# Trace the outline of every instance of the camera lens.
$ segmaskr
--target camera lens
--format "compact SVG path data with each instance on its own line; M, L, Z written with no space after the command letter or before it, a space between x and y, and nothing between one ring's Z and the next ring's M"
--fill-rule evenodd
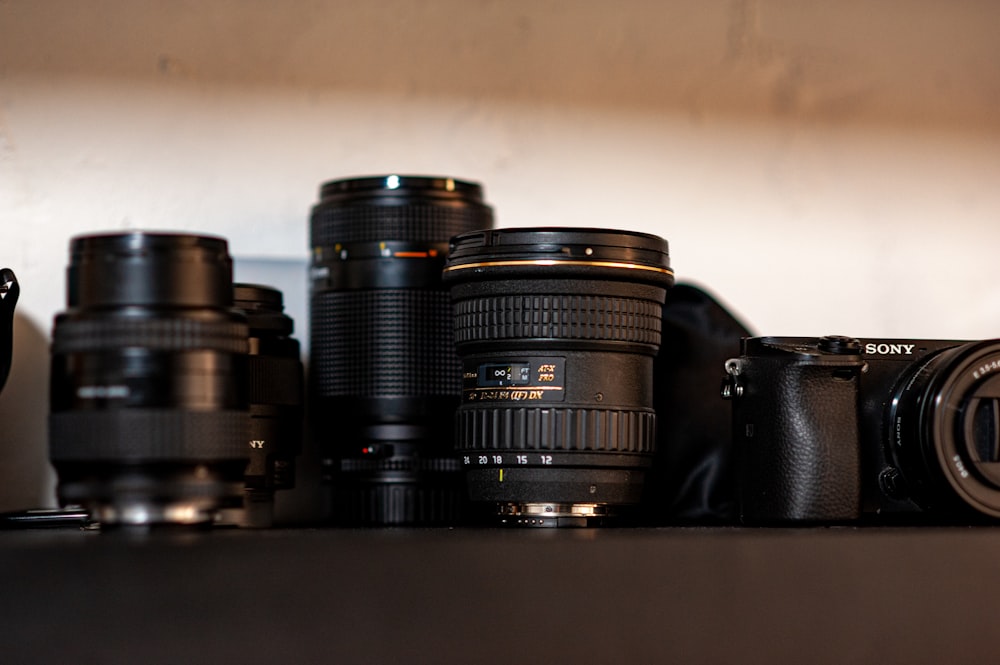
M459 233L492 227L492 215L478 184L446 178L390 175L328 182L321 187L321 200L313 209L311 223L312 264L310 382L312 422L328 480L334 484L333 515L340 522L362 524L452 523L460 517L463 496L460 466L454 456L452 420L461 394L461 367L454 348L450 304L441 277L450 237Z
M964 344L940 351L915 365L902 379L890 409L891 453L902 473L907 485L927 509L966 505L988 516L1000 517L1000 339Z
M54 320L50 390L50 455L59 477L58 494L62 503L84 505L103 525L192 524L211 522L220 508L241 499L247 461L248 405L246 392L248 333L246 318L233 309L232 267L225 239L193 235L134 233L82 236L72 239L67 277L69 307Z
M246 315L249 329L248 393L250 418L249 449L250 460L245 477L244 513L240 522L243 526L264 527L273 524L274 491L295 488L295 459L301 450L303 406L303 372L298 341L291 337L294 325L292 319L283 313L283 297L280 291L266 286L240 283L234 286L234 306Z
M649 234L602 229L521 228L472 233L453 238L444 276L453 300L456 345L463 362L463 399L457 413L457 449L464 463L470 499L494 507L504 523L531 526L580 526L605 523L626 513L639 502L645 475L654 453L653 362L661 341L662 310L667 290L673 283L666 240Z

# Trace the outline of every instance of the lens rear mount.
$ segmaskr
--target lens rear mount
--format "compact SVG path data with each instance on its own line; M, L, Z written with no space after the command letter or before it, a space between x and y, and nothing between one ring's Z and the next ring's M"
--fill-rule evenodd
M207 526L216 521L221 511L238 505L242 484L239 479L245 462L208 463L191 465L174 463L121 464L106 462L63 463L60 468L60 498L69 504L89 504L91 517L105 528L168 525Z
M618 516L611 506L593 503L562 504L558 503L507 503L498 505L499 522L503 525L530 527L583 527L601 525L607 518Z

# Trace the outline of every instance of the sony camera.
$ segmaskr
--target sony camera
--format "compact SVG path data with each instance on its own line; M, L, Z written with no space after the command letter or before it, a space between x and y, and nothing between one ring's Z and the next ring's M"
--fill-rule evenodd
M733 421L741 518L745 523L853 521L877 516L881 519L915 517L925 522L969 522L1000 517L1000 340L964 341L901 339L857 339L829 335L821 338L757 337L742 340L740 357L727 361L723 394L734 402Z

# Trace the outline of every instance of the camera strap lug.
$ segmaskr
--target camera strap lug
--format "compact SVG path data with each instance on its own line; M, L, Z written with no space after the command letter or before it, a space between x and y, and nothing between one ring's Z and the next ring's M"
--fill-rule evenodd
M734 399L742 396L744 389L744 385L740 378L743 367L743 360L739 358L731 358L725 362L725 370L727 375L723 380L721 390L721 394L724 399Z

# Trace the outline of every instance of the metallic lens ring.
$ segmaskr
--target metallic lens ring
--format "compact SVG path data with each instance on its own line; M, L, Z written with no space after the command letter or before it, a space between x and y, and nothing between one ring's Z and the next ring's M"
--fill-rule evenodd
M498 505L498 515L511 516L565 517L599 517L611 515L613 512L608 505L592 503L585 504L581 503L566 504L556 503L510 503Z
M535 267L593 267L645 271L674 276L673 269L635 263L608 261L561 259L519 259L517 260L503 260L450 265L443 271L452 272L468 269L498 267L524 267L528 266Z

